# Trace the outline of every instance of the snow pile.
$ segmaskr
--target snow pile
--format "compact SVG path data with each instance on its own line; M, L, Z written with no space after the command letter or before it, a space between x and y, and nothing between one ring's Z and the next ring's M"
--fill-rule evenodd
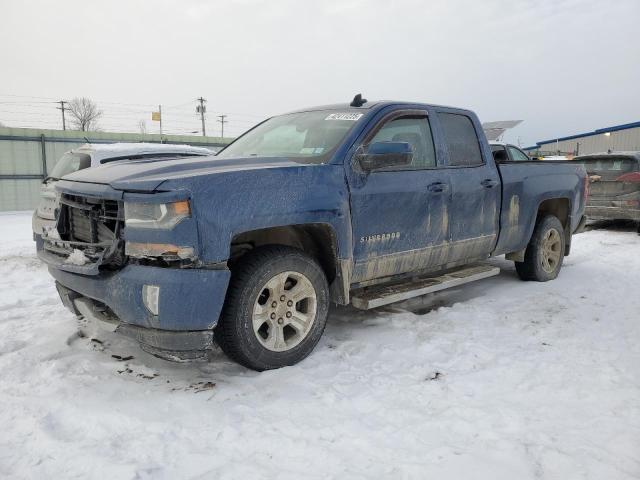
M81 266L86 264L89 260L85 255L83 251L78 249L74 249L72 253L70 254L65 261L65 263Z
M504 270L500 276L396 307L364 312L343 308L332 311L324 337L312 355L298 366L262 373L247 371L215 351L211 363L171 364L144 353L133 341L103 331L78 338L75 318L62 307L49 274L34 255L28 216L0 216L6 238L0 247L0 478L208 478L463 479L631 479L640 477L640 335L638 281L640 266L640 237L632 231L591 231L577 237L558 281L546 283L520 283L510 262L494 260Z

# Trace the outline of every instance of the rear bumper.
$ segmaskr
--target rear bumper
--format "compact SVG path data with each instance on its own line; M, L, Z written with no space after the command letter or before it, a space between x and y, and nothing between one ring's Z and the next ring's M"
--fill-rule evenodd
M640 221L640 209L627 208L623 207L586 206L585 211L585 215L590 218L599 219L623 219Z
M165 350L199 350L210 348L212 340L212 330L216 325L223 305L230 276L229 269L177 269L129 265L118 271L92 276L82 275L61 270L53 266L48 267L50 274L55 278L62 301L74 313L100 321L104 325L112 325L110 329L137 339L141 343ZM143 285L159 286L158 315L151 314L143 302Z

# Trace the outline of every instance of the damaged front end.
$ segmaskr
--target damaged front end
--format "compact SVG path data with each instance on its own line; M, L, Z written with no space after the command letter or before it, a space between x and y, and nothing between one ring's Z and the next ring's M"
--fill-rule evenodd
M198 258L197 223L192 216L188 192L161 192L150 194L107 192L103 189L96 195L83 194L71 187L61 191L55 227L44 231L38 242L38 257L48 265L50 274L55 278L58 291L65 306L79 317L110 331L114 331L137 340L144 349L164 358L177 359L194 359L206 355L213 345L213 330L219 318L230 276L226 263L204 263Z
M42 237L42 246L38 253L39 257L48 264L65 271L87 275L96 275L102 270L116 270L122 268L126 263L123 233L124 225L124 207L121 201L78 196L69 194L62 194L55 227L44 231Z

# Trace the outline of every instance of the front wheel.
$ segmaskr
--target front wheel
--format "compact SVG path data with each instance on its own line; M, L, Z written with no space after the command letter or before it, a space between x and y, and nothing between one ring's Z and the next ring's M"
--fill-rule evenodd
M555 279L558 275L564 258L565 246L564 228L558 218L552 215L548 215L539 219L534 230L532 237L526 249L525 254L524 262L516 262L515 265L517 273L522 280L530 280L543 282Z
M232 277L221 317L215 331L216 341L230 358L247 367L259 371L292 365L307 357L319 340L325 327L329 305L329 292L326 278L322 269L314 259L299 250L284 246L265 246L246 254L232 270Z

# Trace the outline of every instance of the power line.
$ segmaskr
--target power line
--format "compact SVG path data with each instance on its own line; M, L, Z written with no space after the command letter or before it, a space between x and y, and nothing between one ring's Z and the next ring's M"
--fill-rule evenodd
M163 108L162 117L163 134L165 129L167 133L171 131L189 133L193 133L196 129L194 124L199 114L201 126L201 134L206 137L206 124L205 113L212 114L221 125L222 136L244 132L269 116L244 113L230 113L234 118L233 126L229 126L228 112L208 112L205 104L207 100L199 96L195 116L193 111L187 113L188 104L178 104ZM52 129L58 128L60 119L49 105L55 104L55 108L59 110L62 117L62 129L66 131L66 117L69 111L69 101L61 100L43 101L51 97L44 97L8 94L0 94L0 114L8 118L2 119L18 126L45 126ZM105 107L100 122L101 128L113 131L138 131L137 123L142 116L146 116L158 108L149 104L113 102L96 102Z

